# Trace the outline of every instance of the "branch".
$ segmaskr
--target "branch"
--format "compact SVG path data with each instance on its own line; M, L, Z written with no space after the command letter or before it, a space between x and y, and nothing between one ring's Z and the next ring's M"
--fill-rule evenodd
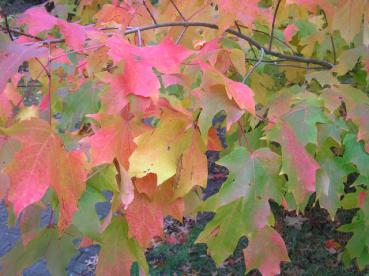
M271 33L270 37L269 46L269 51L271 51L273 39L274 37L274 31L276 18L277 14L281 1L282 0L278 0L277 4L273 17Z
M332 34L331 33L329 34L332 48L333 58L333 64L336 65L337 61L336 54L335 45L334 43ZM328 27L328 20L326 14L324 10L321 10L322 13L324 17L325 21Z
M264 48L261 48L261 52L259 60L255 63L247 73L244 78L243 77L242 83L245 83L248 78L258 66L262 63L264 56L265 53Z
M272 56L285 59L291 61L310 64L319 65L324 68L329 70L334 66L330 63L322 60L311 58L306 58L301 56L293 55L288 55L273 51L266 48L260 44L254 39L235 30L231 29L226 29L225 32L233 35L248 42L252 45L260 50L263 48L266 55ZM150 25L138 27L133 27L125 31L124 35L127 35L135 33L139 31L143 31L167 27L174 27L178 26L183 27L203 27L213 29L219 29L218 25L210 23L204 22L183 22L180 21L176 22L167 22ZM52 40L39 41L40 43L47 44L52 43L50 44L60 43L64 42L64 39L56 39ZM106 29L112 30L111 27Z
M154 23L155 24L157 25L158 24L154 16L148 7L145 1L143 1L143 4L150 16Z

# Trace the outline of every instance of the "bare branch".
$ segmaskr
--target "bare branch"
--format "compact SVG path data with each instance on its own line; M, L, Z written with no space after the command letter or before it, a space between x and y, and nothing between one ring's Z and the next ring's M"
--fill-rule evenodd
M278 11L281 1L282 0L278 0L277 4L273 17L271 33L270 38L269 44L269 48L268 48L270 52L272 49L272 44L274 36L274 31L276 18Z
M242 82L245 83L246 81L256 68L261 64L264 57L265 52L264 49L265 48L261 48L260 50L261 52L259 60L255 63L247 73L243 79Z
M144 5L146 9L154 23L156 26L158 24L154 16L148 7L145 1L143 1L143 5Z
M178 7L173 0L170 0L170 1L178 13L182 19L183 21L187 21L183 14L181 12Z
M333 64L336 65L337 61L336 54L335 45L334 43L332 34L329 34L332 48L333 58ZM326 23L328 27L328 22L326 14L324 10L321 10L322 13L326 22Z

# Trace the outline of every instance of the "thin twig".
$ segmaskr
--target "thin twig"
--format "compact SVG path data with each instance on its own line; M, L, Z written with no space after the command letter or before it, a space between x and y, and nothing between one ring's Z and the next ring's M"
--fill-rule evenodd
M286 42L283 40L279 38L274 36L273 39L277 40L278 41L288 48L291 52L293 54L295 54L295 52L293 48ZM270 37L270 34L264 31L255 29L250 29L254 32L260 33L265 35L269 37ZM248 28L247 27L241 24L237 23L239 32L241 33L240 29L239 29L240 27L244 28Z
M6 29L11 40L12 41L14 41L14 39L10 30L8 19L7 14L4 13L4 20Z
M48 77L49 77L50 73L49 71L41 61L37 58L34 59L41 65L41 66L45 72Z
M181 12L173 0L170 0L170 1L178 13L182 19L184 21L188 21L186 19Z
M272 44L274 36L275 21L276 21L277 14L281 1L282 0L278 0L277 4L273 17L271 33L270 38L268 50L269 49L270 52L272 49Z
M242 82L245 83L246 81L256 68L261 64L264 57L265 52L263 47L262 49L261 47L261 52L259 60L255 63L247 73L243 79Z
M237 29L239 33L242 33L241 27L240 26L236 20L234 22ZM253 53L255 58L257 57L256 53L253 47L249 41L248 43L249 45L251 50L252 50Z
M295 54L295 52L291 46L287 43L281 39L275 36L274 35L273 40L277 40L278 41L288 48L291 52L293 54ZM260 30L254 29L251 30L254 32L255 32L263 34L269 37L270 37L270 34L266 32Z
M15 34L28 37L34 39L41 41L43 41L43 39L26 33L16 30L17 29L7 28L5 27L0 25L0 29L3 31L10 32L14 34Z
M142 47L142 42L141 31L139 31L137 32L138 38L138 46L141 47Z
M51 97L52 83L51 66L51 46L49 43L48 48L48 64L47 62L48 69L47 67L48 75L48 88L49 106L49 123L51 127L52 125L52 102Z
M176 40L176 44L179 44L180 40L181 40L185 33L188 28L189 27L184 27L184 28L181 32L177 39Z
M251 152L251 147L249 142L246 136L245 130L244 129L240 121L237 121L239 130L240 131L241 131L243 139L244 137L246 147L249 152ZM239 138L239 142L241 146L240 140Z
M182 19L183 21L187 22L187 20L181 12L178 7L173 0L170 0L171 3L174 7ZM186 32L188 28L187 25L181 32L180 34L176 40L176 44L179 44L180 41L184 35L185 31Z
M155 25L156 25L158 24L154 16L148 7L145 1L143 1L143 4L149 14Z
M329 34L332 48L333 59L333 63L335 66L337 62L336 53L335 46L332 34L330 32ZM328 20L326 14L324 10L321 10L322 13L324 17L325 21L328 27Z

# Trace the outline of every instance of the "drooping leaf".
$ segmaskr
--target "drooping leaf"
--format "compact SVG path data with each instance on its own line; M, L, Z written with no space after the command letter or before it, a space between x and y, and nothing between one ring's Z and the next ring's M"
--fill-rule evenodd
M270 227L267 226L258 232L251 238L248 246L244 251L245 262L247 271L257 268L263 276L270 276L280 274L280 262L286 262L290 261L287 250L286 246L282 238L277 231Z
M128 160L136 147L135 143L133 141L135 135L134 130L129 121L126 120L120 116L113 116L115 115L102 118L101 123L101 128L96 131L94 135L82 139L81 142L86 143L90 146L91 152L92 165L94 166L106 163L112 163L115 157L125 169L129 169L129 162Z
M219 112L223 110L227 113L227 129L229 129L234 123L240 119L244 112L233 103L229 101L226 95L221 90L214 88L213 90L205 91L200 89L193 91L192 95L195 97L195 102L196 106L202 109L198 119L199 126L203 140L207 141L208 132L211 127L214 116Z
M97 202L102 202L107 201L103 194L91 187L87 187L80 199L78 205L78 210L74 213L73 218L73 224L77 227L80 232L94 240L99 240L99 236L102 230L100 221L97 212L95 208Z
M128 226L126 221L120 217L113 217L111 223L102 236L102 241L101 250L99 254L99 261L96 270L96 275L130 275L131 267L133 262L137 261L143 271L147 274L148 272L148 268L143 250L139 246L136 241L128 236Z
M266 225L272 224L273 222L271 218L272 214L267 200L255 198L256 199L247 201L244 197L217 209L215 217L208 223L197 239L195 243L206 243L209 251L216 264L219 265L235 250L238 242L241 237L251 235L254 231L258 231Z
M178 179L175 185L176 186L175 193L175 197L182 197L188 193L195 185L205 188L207 183L208 169L208 164L207 159L205 154L206 148L203 142L199 131L194 129L193 128L192 133L191 143L183 153L180 158L178 164L176 177Z
M150 244L151 239L156 236L162 236L163 232L163 215L162 211L157 203L148 199L146 195L140 194L136 194L132 203L128 207L126 214L126 218L129 225L129 236L135 238L141 246L146 247Z
M299 142L295 133L287 123L282 123L280 134L280 141L282 152L282 173L287 174L288 178L287 186L289 191L293 193L295 199L297 204L302 204L303 202L310 193L315 192L316 172L319 168L319 165L306 150L303 145Z
M278 198L279 175L279 170L281 163L280 157L276 154L266 148L262 148L250 153L244 148L239 147L234 149L231 153L220 159L217 163L228 168L232 176L228 178L233 180L224 184L219 193L219 200L218 204L221 206L243 197L247 200L253 201L257 198L267 200L270 198Z
M60 139L51 129L48 123L40 119L31 119L19 123L8 129L4 129L0 130L13 138L18 140L21 144L21 149L15 155L11 163L7 166L5 170L10 176L11 182L8 199L12 202L16 214L19 215L22 210L29 205L39 201L43 196L49 187L53 188L58 196L60 209L59 227L62 231L71 221L73 213L77 210L77 204L80 197L85 188L86 171L84 165L84 159L81 153L77 152L68 152L62 147Z
M318 170L316 180L317 192L317 196L319 200L320 205L326 209L329 213L332 219L334 219L337 210L340 206L340 201L341 197L344 193L344 177L348 175L352 170L349 164L345 163L345 160L341 157L334 156L331 152L327 152L327 150L320 153L317 157L319 163L321 168Z
M6 275L20 275L24 269L30 266L43 258L45 258L47 262L47 268L53 275L60 276L65 275L67 266L71 258L76 251L76 248L73 243L74 237L66 234L59 236L57 229L51 228L46 228L34 239L25 246L23 246L22 241L18 241L14 248L2 260L2 272Z
M0 93L2 93L8 81L14 74L18 72L18 68L22 65L23 62L33 58L39 58L47 56L47 49L34 44L30 45L18 44L14 42L5 42L2 40L0 40L0 69L1 73L0 82Z
M158 184L159 185L171 177L176 173L177 163L186 146L189 142L191 137L188 134L184 135L186 131L186 127L190 125L190 120L182 114L168 110L163 112L163 113L158 127L149 132L143 134L135 139L137 147L129 159L130 165L129 172L130 176L142 177L149 173L153 173L157 174ZM157 145L154 147L151 145Z

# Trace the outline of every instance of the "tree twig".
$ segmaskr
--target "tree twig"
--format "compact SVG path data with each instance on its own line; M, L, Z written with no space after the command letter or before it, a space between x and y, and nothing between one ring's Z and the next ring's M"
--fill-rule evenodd
M171 3L174 7L182 19L183 21L187 21L183 14L181 12L178 7L173 0L170 0Z
M246 81L256 68L261 64L264 57L265 52L263 47L262 49L261 47L260 51L261 51L259 60L252 66L243 79L242 82L245 83Z
M329 33L332 49L333 59L333 64L336 65L337 61L336 54L335 45L333 39L333 37L331 33ZM328 20L326 14L324 10L321 10L322 13L324 17L325 21L328 27Z
M148 7L145 1L143 1L143 4L149 14L155 25L156 25L158 24L154 16Z
M4 20L6 29L11 40L12 41L14 41L14 39L10 30L8 19L7 13L6 15L4 12Z
M269 46L268 48L270 52L272 49L272 44L274 36L274 33L275 23L278 11L281 1L282 0L278 0L275 11L273 16L272 25L271 33L270 37Z

